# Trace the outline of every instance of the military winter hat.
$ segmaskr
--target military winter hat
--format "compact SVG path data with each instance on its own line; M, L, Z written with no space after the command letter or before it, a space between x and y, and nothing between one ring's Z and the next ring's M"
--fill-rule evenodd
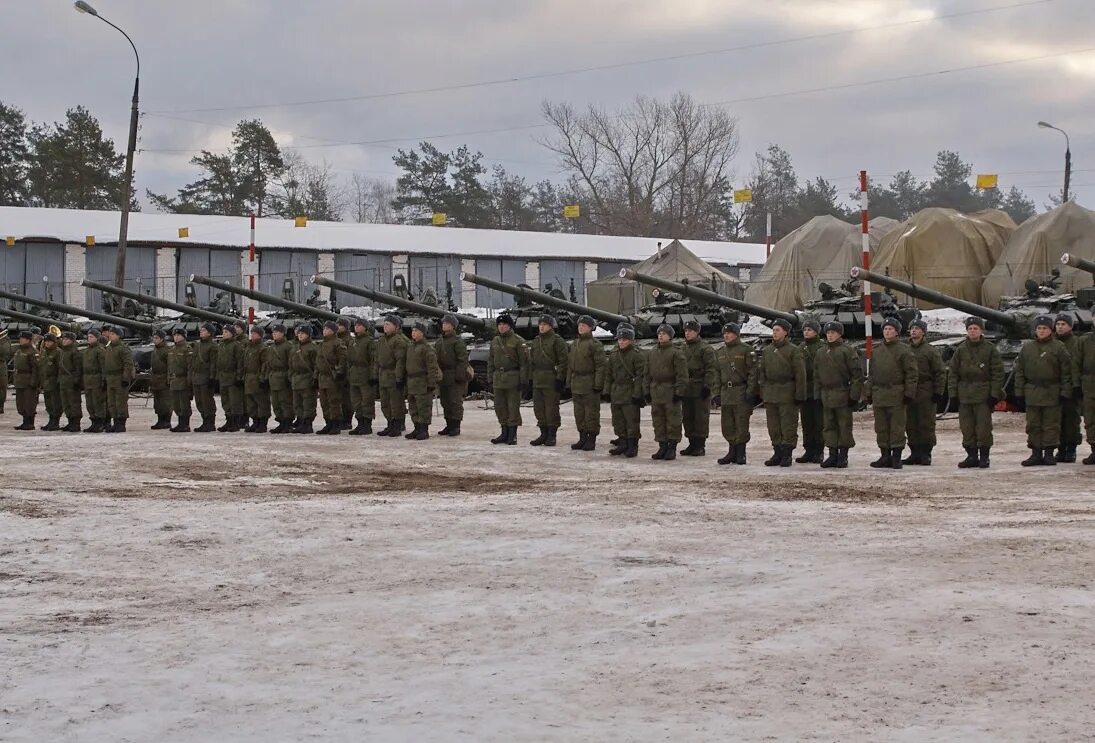
M286 328L284 324L276 324L271 327L271 332L275 332L286 333Z
M986 328L985 327L985 319L975 316L970 316L965 319L964 323L966 328L968 328L972 326L976 326L982 329Z
M674 328L670 325L666 323L663 323L657 327L657 334L665 333L671 338L675 337L675 332Z
M557 321L555 317L550 315L545 314L539 318L539 324L546 324L553 328L557 327Z
M338 326L334 321L326 321L323 325L323 330L330 330L333 332L337 332Z
M242 319L238 319L233 322L233 326L240 331L246 331L247 327L247 323Z
M201 329L215 335L218 331L216 325L210 322L202 324Z
M43 342L49 342L54 343L57 341L57 337L48 333L43 336Z
M701 327L699 322L695 320L688 320L683 324L684 330L691 330L699 333Z
M789 333L792 329L790 322L784 319L780 318L773 321L772 327L779 327Z
M816 332L821 333L821 324L815 319L811 318L803 321L803 327L804 329L808 328L812 329Z
M844 327L842 323L837 321L830 321L825 324L824 329L826 333L831 331L836 332L843 337L844 331Z
M101 329L104 333L110 332L111 333L116 332L113 326L108 325L104 324ZM41 334L41 329L36 328L35 331L37 334Z
M584 324L592 328L596 326L595 320L591 316L587 315L582 315L577 319L578 324Z
M161 339L166 340L167 336L167 332L161 329L156 329L158 330L153 331L151 335L153 338L157 337Z
M304 334L310 337L312 336L312 327L307 324L302 324L297 326L296 333L300 334Z
M621 323L617 326L616 333L617 339L625 339L634 340L635 336L635 329L630 323Z
M181 325L174 328L172 335L176 337L182 336L185 340L186 334L185 330Z
M390 314L384 317L383 323L390 323L397 327L402 327L402 320L398 315Z
M18 337L21 339L25 338L29 340L33 339L33 333L29 330L24 330L20 332Z
M497 317L496 321L496 325L506 324L513 328L514 323L513 318L507 313L502 313Z
M419 321L415 321L412 328L420 331L425 334L428 330L428 327L426 323L420 320Z
M442 324L446 323L450 325L455 329L459 326L459 321L452 313L447 313L442 316L441 320Z
M1070 326L1071 328L1074 324L1074 317L1066 313L1059 313L1056 317L1056 322L1064 322Z
M63 339L75 340L76 336L74 332L70 331L62 332L60 337Z
M928 329L926 322L922 319L915 319L910 324L910 330L915 327L920 328L926 334Z
M250 330L251 335L257 334L261 337L265 335L263 328L257 325L253 325Z
M887 317L882 324L883 328L884 327L888 326L893 327L899 334L902 330L902 324L898 318L892 317Z
M98 329L92 328L87 331L87 336L93 336L97 338L101 338L101 333Z
M337 326L346 327L348 330L351 326L351 322L349 318L345 317L340 317L335 321Z
M354 327L360 326L367 329L370 327L367 319L359 317L354 317Z
M735 335L740 335L741 329L740 324L733 322L728 322L722 326L722 334L731 333Z
M1051 329L1055 328L1054 327L1054 318L1048 315L1040 315L1035 319L1034 324L1035 328L1041 325L1043 325Z

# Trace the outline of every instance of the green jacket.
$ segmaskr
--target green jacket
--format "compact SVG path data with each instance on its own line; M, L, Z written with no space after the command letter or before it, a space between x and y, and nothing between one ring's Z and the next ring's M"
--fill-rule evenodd
M296 344L286 338L280 341L274 341L268 347L267 360L267 378L271 390L291 390L290 375L290 362L293 351Z
M13 371L13 386L17 389L38 389L40 381L39 372L39 361L38 352L31 346L16 346L12 359Z
M339 387L341 382L346 378L347 370L347 348L345 343L338 335L324 336L324 340L317 347L316 371L319 389L331 389Z
M318 353L317 344L310 339L306 342L296 344L292 350L290 358L290 365L291 385L293 390L301 390L316 389L317 385L316 368L316 361Z
M410 341L401 331L398 330L391 334L382 334L377 341L377 363L379 384L383 387L393 387L405 381L406 375L405 360Z
M916 399L923 401L937 395L943 395L946 390L946 383L947 369L937 348L932 345L925 339L918 341L910 340L908 345L917 364L917 386Z
M571 345L568 364L568 384L573 394L600 394L604 388L607 363L603 343L593 338L592 334L579 336Z
M191 388L191 365L196 356L196 352L188 342L173 344L168 353L168 386L171 391L185 391Z
M739 338L714 352L717 375L717 392L723 405L744 405L750 402L748 398L757 396L758 386L757 358L753 349Z
M1015 392L1016 397L1025 398L1026 406L1053 406L1059 403L1060 398L1071 398L1073 390L1072 377L1072 360L1065 346L1055 338L1051 337L1046 340L1033 339L1025 342L1014 364Z
M243 376L243 354L244 348L242 343L237 337L230 340L222 340L216 353L216 378L221 388L242 384Z
M1072 368L1070 374L1074 388L1081 387L1081 375L1079 371L1079 358L1082 339L1073 332L1071 332L1066 335L1056 335L1056 337L1065 347L1069 354L1072 364Z
M906 343L897 339L876 344L869 365L870 371L866 386L868 399L874 407L891 407L901 405L916 398L919 383L916 359Z
M150 365L150 372L149 389L154 392L168 390L169 386L168 376L169 372L168 367L168 358L170 349L166 343L158 347L153 347L151 354Z
M553 387L557 381L566 381L569 368L570 346L553 330L545 334L540 334L529 343L529 362L533 386L539 388L546 388Z
M6 371L13 354L13 348L9 339L6 335L0 338L0 365L5 376L4 378L6 383Z
M258 394L261 390L263 384L268 382L268 361L271 349L264 341L260 340L248 340L247 344L244 349L243 362L243 378L245 394Z
M957 398L961 404L985 404L992 398L999 400L1004 399L1004 369L1000 355L994 344L983 338L975 343L967 338L958 345L949 362L948 387L948 397Z
M820 399L824 408L840 408L849 407L859 402L863 394L864 371L857 351L840 339L832 343L826 342L816 355L814 362L815 399Z
M131 348L120 340L118 343L107 343L104 347L103 371L107 386L118 386L128 388L135 378L136 370Z
M437 360L437 356L433 346L424 340L418 341L410 341L407 350L405 362L406 366L407 394L422 395L431 394L441 382L443 376Z
M347 378L350 385L360 386L377 382L378 378L377 360L378 342L371 334L361 336L355 336L347 350Z
M433 346L442 375L441 384L446 386L459 385L466 385L469 381L467 369L469 355L465 342L456 331L446 332L434 342Z
M800 347L803 353L804 363L806 374L806 400L817 400L815 379L816 357L818 353L825 345L820 336L809 339L804 339Z
M492 338L488 355L488 375L494 389L509 390L520 388L529 382L529 361L527 348L523 340L511 330L504 334L499 334Z
M607 390L611 396L611 404L631 404L637 400L642 402L647 392L647 363L646 354L640 350L633 343L625 350L617 348L615 352L608 355Z
M93 345L87 346L81 353L83 364L83 389L102 390L105 385L105 379L103 371L104 357L104 345L101 341Z
M646 388L653 404L670 404L674 397L682 397L689 382L687 362L682 351L671 342L660 343L646 354L647 360L647 375Z
M1095 333L1089 333L1081 339L1077 346L1077 350L1073 358L1073 385L1082 388L1082 394L1090 398L1095 396Z
M74 343L66 347L61 347L58 369L60 389L68 390L81 390L83 386L83 356L78 350Z
M781 341L773 341L764 348L758 368L758 381L763 399L766 403L779 404L792 404L806 399L806 375L804 358L800 348L785 338Z
M43 347L39 351L39 384L42 389L58 387L59 383L59 373L60 351L56 344L50 349L45 348L43 343Z
M701 397L703 389L707 388L709 396L717 384L717 374L714 349L706 341L698 337L694 340L686 340L681 347L687 364L689 380L683 396L688 397Z
M194 355L191 368L191 381L193 385L206 385L211 383L216 376L218 361L219 346L210 339L200 339L194 346Z

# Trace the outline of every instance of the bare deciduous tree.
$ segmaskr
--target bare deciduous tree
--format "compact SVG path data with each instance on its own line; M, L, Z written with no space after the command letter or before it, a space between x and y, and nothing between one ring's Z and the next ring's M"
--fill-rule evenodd
M270 200L272 213L283 217L306 216L315 220L340 221L347 207L347 194L335 177L332 166L326 161L317 165L306 161L298 153L290 152L284 156L284 169L276 179Z
M368 177L360 173L353 173L351 180L351 216L355 222L362 223L393 224L397 222L392 202L396 195L395 183L384 179Z

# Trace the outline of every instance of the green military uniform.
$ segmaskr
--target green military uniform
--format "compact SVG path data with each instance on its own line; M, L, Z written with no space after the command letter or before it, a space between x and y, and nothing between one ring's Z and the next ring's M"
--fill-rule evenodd
M9 367L13 352L12 345L6 333L0 336L0 414L3 414L8 395L9 377Z
M596 438L600 431L600 409L601 395L604 388L607 363L603 343L593 338L592 332L580 335L571 345L568 364L568 381L572 394L572 402L576 428L579 434L579 441L571 449L593 450Z
M607 358L607 391L610 397L610 406L613 430L619 441L609 454L636 457L638 442L641 437L640 425L641 409L644 405L647 392L647 360L645 354L632 343L626 349L618 348ZM634 330L629 332L633 341Z
M63 411L67 420L67 424L64 430L71 432L79 432L82 415L83 357L73 341L60 349L60 357L58 366L59 386Z
M910 339L908 346L917 365L917 388L915 396L906 402L906 433L911 454L903 463L908 464L930 465L931 453L937 442L936 431L936 406L945 396L947 371L939 351L923 337L918 339Z
M89 344L81 353L83 364L83 384L85 400L85 405L91 424L84 432L101 433L107 421L106 390L106 383L103 368L105 354L103 342L101 340L93 345Z
M168 385L171 397L172 409L177 419L177 423L171 430L177 432L186 432L190 430L189 421L192 414L191 400L193 392L191 382L191 374L192 364L196 356L196 352L190 344L184 341L175 341L168 353Z
M811 338L804 338L801 346L806 374L806 396L800 406L800 416L804 454L796 460L800 463L821 463L824 444L823 429L823 405L816 391L815 376L816 356L825 344L819 335Z
M225 423L216 430L223 432L234 432L240 430L243 414L239 412L243 406L243 346L237 336L222 339L216 355L216 375L219 387L222 409L225 414Z
M290 380L290 358L295 344L285 338L274 340L268 348L267 361L267 374L270 402L273 416L279 425L273 429L271 433L289 433L295 418L292 386Z
M815 387L814 396L821 402L823 419L822 428L824 445L830 449L829 456L821 463L823 467L847 468L848 449L855 447L852 410L862 397L864 376L862 365L856 350L846 344L842 337L833 342L826 341L815 357L814 378Z
M437 355L432 345L423 340L411 340L408 346L405 359L407 404L414 429L406 438L424 439L428 437L427 430L432 418L432 405L435 394L443 376L437 360Z
M325 335L317 347L316 370L320 403L324 418L325 426L317 433L326 434L336 434L340 432L343 411L342 388L347 372L347 349L343 341L335 334Z
M958 345L949 362L948 387L948 397L958 400L960 429L962 434L962 443L968 458L960 463L959 467L989 467L990 448L994 445L992 414L995 403L1004 398L1004 369L1000 355L994 344L982 337L976 341L967 338Z
M348 350L347 363L348 361L347 377L351 398L351 405L357 416L358 425L350 432L355 435L371 433L378 393L377 342L370 332L366 331L361 335L355 335Z
M469 382L468 367L469 354L465 343L457 331L444 331L433 346L442 375L438 393L446 426L438 435L459 435L463 416L463 402Z
M254 433L265 433L271 410L268 371L268 364L271 348L261 339L249 339L244 349L243 362L243 376L246 413L252 422L245 430Z
M682 351L670 341L663 342L659 341L658 345L647 353L647 375L646 388L648 392L655 438L661 447L652 457L659 459L676 459L676 445L681 439L683 422L682 417L681 399L689 381L687 363Z
M153 405L157 418L157 423L151 427L155 430L170 428L170 420L173 408L170 389L168 363L169 348L165 343L152 349L150 363L149 389L153 397Z
M522 423L520 408L522 391L529 382L529 362L527 348L523 340L513 332L511 324L511 329L492 338L488 354L488 376L492 383L495 411L502 433L490 441L500 444L516 444L517 429Z
M406 372L405 367L406 353L411 341L398 329L390 334L386 332L377 340L377 359L380 406L387 423L386 427L377 435L388 436L395 436L405 432L405 419L407 412L405 398Z
M569 367L569 346L553 329L546 333L539 334L529 344L529 362L533 392L533 407L536 420L541 432L540 436L532 440L529 444L555 446L558 429L561 425L560 401Z
M317 376L316 371L318 351L317 344L312 341L309 334L305 340L294 345L291 353L289 366L295 419L293 433L311 433L317 407Z
M916 360L907 344L896 338L876 345L869 366L869 375L867 381L867 396L872 405L877 445L882 452L880 459L872 462L870 466L901 468L900 454L906 444L906 403L916 397L918 386L918 372Z
M17 411L22 418L22 424L15 430L33 430L38 403L39 389L39 359L37 350L32 346L24 346L20 344L13 353L12 364L13 373L12 378L15 395Z
M40 430L59 430L59 423L63 410L61 398L59 374L60 350L57 346L57 339L51 336L53 342L48 346L44 341L39 351L39 384L48 417L48 423Z
M1042 453L1042 464L1055 464L1053 450L1060 446L1062 400L1072 397L1072 360L1064 344L1052 336L1044 340L1036 338L1025 342L1014 364L1015 395L1025 401L1027 445L1037 454Z
M120 340L107 342L104 348L103 373L106 381L107 399L107 417L114 419L113 427L104 429L108 432L125 432L125 427L128 416L128 404L129 388L137 374L131 349Z
M1092 452L1082 462L1086 465L1095 464L1095 333L1088 333L1078 344L1076 352L1073 356L1073 369L1072 378L1074 389L1079 389L1082 397L1082 406L1087 440Z
M721 432L729 447L728 454L717 461L721 464L746 464L746 446L750 439L749 425L758 390L757 358L752 348L736 337L733 341L724 344L715 354L715 365L717 372L716 388L720 399Z
M347 374L336 382L340 400L341 413L340 422L343 429L350 428L355 411L352 400L351 387ZM348 324L349 320L338 320L338 330L336 335L342 343L348 354L353 345L354 339Z
M220 347L211 338L202 338L193 346L194 352L191 369L191 381L193 390L194 404L202 420L202 425L196 431L212 431L216 415L216 406L213 394L213 383L215 379L218 363L217 358Z
M1057 455L1057 462L1075 462L1077 448L1083 443L1081 405L1081 395L1074 395L1061 401L1061 423L1060 446ZM1058 333L1056 337L1065 347L1071 358L1075 359L1079 355L1080 339L1073 331L1063 335ZM1073 381L1076 388L1080 387L1079 378L1073 375Z
M709 435L709 422L711 406L710 397L717 383L717 375L714 350L706 341L698 337L686 340L681 348L687 364L689 380L682 396L682 419L684 434L689 440L689 445L679 453L686 456L701 456L705 454L705 442Z
M763 350L758 368L758 383L764 403L767 427L774 451L773 456L764 462L768 466L790 466L792 453L798 442L798 404L806 397L806 375L804 358L801 349L785 337L778 341L774 340Z

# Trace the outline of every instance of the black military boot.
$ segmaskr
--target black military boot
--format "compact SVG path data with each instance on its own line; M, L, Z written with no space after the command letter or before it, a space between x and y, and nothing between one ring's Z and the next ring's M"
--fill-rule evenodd
M845 447L841 447L837 449L838 457L835 467L838 468L843 469L848 467L848 460L849 448Z
M441 429L437 433L438 436L448 436L450 432L451 421L446 418L445 421L446 425Z
M746 456L746 450L747 446L744 442L736 446L735 463L739 465L746 465L747 461Z
M1026 459L1021 462L1021 466L1029 467L1030 466L1038 466L1042 464L1043 453L1041 449L1033 448L1031 450L1031 455Z
M683 449L679 453L680 456L691 456L695 449L695 445L694 441L691 437L687 437L688 441L688 445Z
M677 456L677 446L679 442L671 440L667 442L666 451L663 459L666 461L675 460Z
M270 434L282 434L288 432L290 425L290 421L280 419L276 419L278 424L277 426L270 430Z
M705 446L706 438L697 438L694 442L691 456L705 456Z
M978 450L978 468L990 468L990 447L980 447Z
M619 456L624 454L627 450L630 439L623 437L618 437L610 442L611 446L608 453L612 456Z
M666 456L669 444L670 442L664 441L659 442L659 448L651 457L652 459L657 460L664 460Z
M34 417L23 416L21 425L14 427L14 430L34 430Z
M557 444L557 427L547 427L547 435L543 444L543 446L550 447L555 447Z
M925 446L921 447L919 464L922 466L931 466L932 462L932 458L933 446Z
M316 431L315 432L316 435L327 435L332 433L333 422L325 420L325 423L323 427Z
M48 420L46 425L40 428L40 430L47 431L56 431L60 430L59 418L50 416Z
M902 460L902 464L907 465L916 465L920 464L920 457L921 447L911 445L909 446L910 452L909 456Z
M547 426L538 426L540 433L540 435L529 442L530 446L540 446L544 444L546 440L547 436Z
M794 462L801 464L819 462L821 458L818 454L815 460L815 449L812 447L805 447L802 455L794 459Z
M782 458L782 446L774 445L773 448L773 455L768 459L764 461L764 466L779 466Z
M839 457L838 454L838 449L835 447L829 447L829 456L820 463L820 468L832 468L836 466Z
M1051 466L1055 466L1058 461L1054 455L1054 447L1044 449L1043 455L1043 465Z
M157 418L156 423L150 426L150 430L159 430L168 429L171 427L170 420L170 416L165 416L157 414Z
M98 418L94 417L89 417L89 427L83 430L84 433L91 433L100 432L97 430L99 425Z
M718 465L736 464L736 445L729 445L727 454L717 460Z
M594 451L596 447L596 442L597 434L593 433L587 433L585 441L582 447L582 451Z
M1075 463L1077 454L1076 455L1077 446L1073 445L1063 445L1057 450L1056 461L1062 463Z
M585 432L580 432L579 436L579 440L571 445L570 448L573 450L582 450L585 446L587 435Z
M76 418L74 419L69 419L68 423L62 430L66 432L73 432L71 433L81 432L80 418Z
M411 440L416 439L421 428L421 424L415 423L414 422L412 431L404 435L404 439Z
M449 437L455 437L461 435L461 426L462 422L459 420L454 420L450 422L449 429Z
M794 446L782 446L782 455L779 464L782 467L790 467L793 463L793 454Z
M122 433L126 432L126 418L116 418L111 432L118 433Z
M193 432L199 432L203 433L215 431L214 424L214 419L203 415L201 425L195 428Z
M890 448L880 448L881 455L880 458L870 463L869 467L876 468L889 468L893 465L891 461L892 455Z
M363 423L361 427L361 435L369 435L373 433L372 422L372 418L366 418Z
M1081 461L1083 465L1095 465L1095 444L1091 444L1091 453Z
M313 423L314 419L308 418L310 419L302 419L299 426L295 431L295 433L302 434L310 434L314 433L313 428Z
M517 444L517 438L518 426L514 425L508 426L508 435L507 439L505 443L512 446Z
M391 436L397 438L406 431L406 417L396 420Z
M265 418L256 419L256 421L253 432L256 433L266 433L268 429L267 424L269 419Z
M500 433L497 437L491 439L490 442L497 445L504 444L508 443L509 433L509 426L502 425Z
M384 428L375 433L380 437L386 437L390 436L393 424L393 420L387 420Z
M614 447L618 447L627 440L622 437L618 437L609 441L610 446Z
M971 468L975 468L979 466L979 455L977 447L971 446L964 446L964 449L967 455L966 459L959 462L957 466L962 469Z
M428 427L424 424L414 424L414 428L412 432L405 435L405 438L409 440L426 440L429 438Z
M330 430L328 431L328 435L339 435L344 429L343 422L339 419L335 419L330 425Z
M901 456L904 447L900 448L895 448L891 449L891 469L902 469L903 466Z
M171 431L176 432L190 432L191 430L189 423L190 419L188 415L187 417L180 417L177 425L170 429Z
M630 458L635 458L638 453L638 438L629 438L627 441L627 448L624 454L625 457Z
M117 419L110 418L106 418L104 421L104 425L103 432L108 433L114 433Z

